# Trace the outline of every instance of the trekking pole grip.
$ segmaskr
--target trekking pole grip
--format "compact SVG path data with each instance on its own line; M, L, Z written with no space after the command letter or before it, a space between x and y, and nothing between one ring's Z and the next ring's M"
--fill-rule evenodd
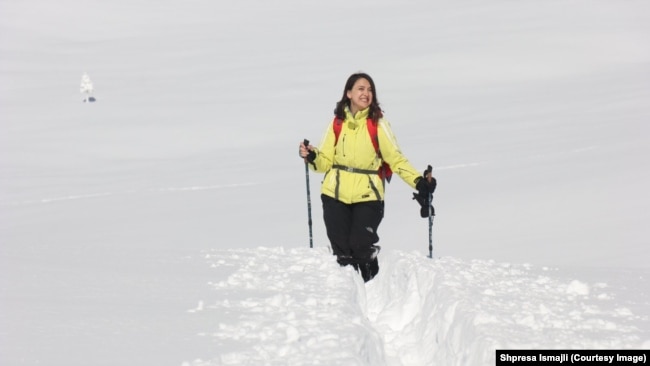
M303 142L303 146L304 144L306 151L307 149L307 155L309 152L307 147L309 146L309 141L308 139L304 139ZM305 164L307 164L307 160L305 160Z

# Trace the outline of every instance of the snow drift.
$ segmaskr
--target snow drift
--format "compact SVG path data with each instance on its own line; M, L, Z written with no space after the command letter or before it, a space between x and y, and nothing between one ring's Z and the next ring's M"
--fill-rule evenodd
M428 259L417 253L390 251L380 257L381 273L365 286L359 275L351 267L340 268L326 249L293 249L260 247L254 250L212 250L205 253L206 263L217 273L228 273L222 280L209 283L217 301L199 300L197 308L188 310L197 316L221 319L214 328L206 328L201 336L215 339L217 357L210 360L194 360L190 365L261 365L489 365L494 364L495 349L522 348L641 348L650 346L650 340L637 325L648 321L617 302L606 283L587 283L576 279L568 281L558 277L553 269L476 260L468 262L452 258Z

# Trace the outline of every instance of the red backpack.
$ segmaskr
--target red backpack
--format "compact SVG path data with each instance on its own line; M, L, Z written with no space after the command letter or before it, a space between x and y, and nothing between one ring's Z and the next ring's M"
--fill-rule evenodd
M383 160L379 148L377 128L378 128L378 123L369 118L367 120L367 129L377 156L382 160L382 165L379 169L378 173L381 179L386 181L390 183L391 178L393 173L388 163ZM338 139L341 132L344 121L336 117L335 116L333 123L333 129L335 136L335 147L338 142Z

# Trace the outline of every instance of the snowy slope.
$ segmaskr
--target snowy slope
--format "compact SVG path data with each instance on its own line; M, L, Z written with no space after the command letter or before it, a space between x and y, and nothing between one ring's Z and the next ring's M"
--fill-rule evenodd
M72 0L0 0L0 346L0 365L259 364L259 359L274 364L358 364L363 365L490 364L494 347L648 347L650 328L648 218L650 87L650 9L646 0L540 1L525 2L357 1L328 0L319 2L243 0L238 2L121 0L107 2ZM381 228L381 275L364 287L349 270L337 268L329 257L318 197L320 176L311 175L315 249L308 250L304 165L296 156L299 140L319 141L347 75L360 69L370 73L378 84L378 95L403 150L415 166L433 165L438 182L433 261L426 259L427 229L407 186L397 179L388 187L385 218ZM97 103L83 103L78 86L85 71L92 79Z
M467 262L452 258L428 259L417 253L393 251L381 256L381 273L365 287L359 275L349 268L340 268L327 250L269 248L261 247L254 250L212 250L205 253L206 263L217 273L230 273L209 285L212 290L211 299L200 299L189 312L211 324L200 335L214 340L215 358L186 363L193 365L429 365L494 365L494 350L506 348L647 348L650 344L647 330L648 318L639 316L621 302L606 283L590 283L558 277L556 270L476 260Z

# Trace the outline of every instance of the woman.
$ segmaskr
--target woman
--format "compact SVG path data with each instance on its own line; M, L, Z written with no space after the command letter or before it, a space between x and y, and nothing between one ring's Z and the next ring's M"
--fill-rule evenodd
M336 104L334 121L329 125L324 138L319 148L309 145L300 144L300 155L309 165L312 170L325 173L321 191L325 226L332 249L340 266L351 265L360 272L366 282L373 278L379 272L377 257L379 251L377 230L384 213L384 195L386 176L385 163L408 184L423 194L431 194L435 188L435 181L430 174L424 179L402 154L391 131L389 123L383 118L374 82L370 76L364 73L357 73L350 76L346 83L341 100Z

